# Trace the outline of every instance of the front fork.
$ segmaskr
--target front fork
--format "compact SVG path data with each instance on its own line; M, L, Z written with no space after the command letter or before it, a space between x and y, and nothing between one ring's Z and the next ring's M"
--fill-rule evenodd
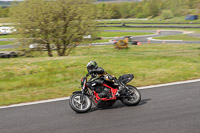
M86 80L85 79L83 86L82 85L82 90L80 100L81 103L83 103L83 97L85 93L86 84Z
M126 92L126 95L129 94L129 88L122 82L118 83L119 85L118 93L119 92L120 94L120 91L123 95L123 92ZM128 93L127 94L127 92L128 92Z
M80 97L80 103L83 103L83 98L84 94L83 90Z

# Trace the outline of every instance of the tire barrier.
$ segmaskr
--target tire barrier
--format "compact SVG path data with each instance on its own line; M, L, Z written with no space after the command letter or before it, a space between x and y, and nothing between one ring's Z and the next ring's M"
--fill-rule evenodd
M18 57L18 54L15 52L11 52L4 51L0 52L0 58L14 58Z

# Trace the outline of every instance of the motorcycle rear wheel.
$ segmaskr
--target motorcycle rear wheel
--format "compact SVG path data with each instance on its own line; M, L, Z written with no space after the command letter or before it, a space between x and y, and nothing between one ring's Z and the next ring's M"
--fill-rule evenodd
M123 97L120 99L122 103L128 106L136 106L141 100L141 94L139 90L135 87L130 85L127 85L128 89L129 87L130 92L129 93L131 94L127 94L130 96L124 97Z
M75 112L79 113L83 113L87 112L91 109L92 105L92 103L89 97L90 96L84 95L83 96L83 100L81 103L81 98L82 94L80 93L74 93L76 94L72 94L72 96L70 98L69 102L70 106Z

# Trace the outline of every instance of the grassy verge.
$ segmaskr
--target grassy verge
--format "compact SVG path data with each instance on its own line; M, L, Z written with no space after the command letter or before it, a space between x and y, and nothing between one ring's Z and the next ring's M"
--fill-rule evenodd
M109 42L110 39L99 39L101 40L95 40L91 42L93 43L98 43Z
M176 35L166 36L160 37L156 37L153 39L166 40L178 40L191 41L200 41L200 38L188 36L187 34L182 34L180 35Z
M128 27L130 28L124 27L103 27L98 29L103 30L177 30L188 31L192 31L196 33L200 33L200 29L198 28L183 28L185 29L181 28L132 28Z
M0 35L0 38L19 38L20 36L21 35L14 34L10 34L8 35Z
M109 20L99 21L99 23L120 23L118 22L122 23L127 22L144 23L148 23L146 24L151 23L199 23L200 21L200 19L196 20L185 20L185 16L181 16L183 17L174 17L170 19L167 19L165 20L160 17L152 18L154 19L149 19L145 20L141 19L129 20L131 19L118 20L116 19L115 21L111 21L108 19ZM12 23L12 22L10 18L0 18L0 23Z
M199 18L198 20L185 20L185 16L181 16L183 17L176 17L169 19L167 19L165 20L160 17L159 17L152 19L144 20L138 19L132 20L128 19L120 20L111 21L109 20L99 21L99 23L124 23L128 22L141 23L148 23L146 24L151 23L198 23L200 22Z
M161 26L163 25L166 26L178 25L185 26L199 26L199 24L188 24L190 23L186 24L173 24L169 23L171 24L159 23L152 23L154 24L148 23L134 23L130 24L132 23L128 23L124 25L129 26L149 26L147 25L152 26L153 25L158 26L156 25ZM99 25L102 26L120 26L123 25L118 23L114 24L116 23L108 24L110 23L107 23Z
M23 58L0 59L0 105L7 105L17 103L34 101L53 98L69 96L74 90L79 90L80 80L86 73L86 64L91 60L96 60L99 66L103 67L107 72L117 76L117 77L123 74L134 73L135 79L130 84L137 86L141 86L171 82L192 79L200 78L200 44L180 44L147 44L149 45L132 46L128 49L122 50L115 50L112 45L106 46L78 47L67 57L45 57Z
M4 45L13 44L13 42L11 41L0 41L0 45Z
M154 34L152 33L137 32L111 32L107 31L109 32L100 31L98 34L99 37L110 37L121 36L125 36L129 35L134 36L147 35ZM0 38L19 38L22 36L18 34L11 34L9 35L0 35ZM95 40L97 41L93 41L95 42L99 42L101 40ZM106 41L105 39L104 41Z
M109 37L124 36L137 36L146 35L150 35L154 33L137 32L99 32L101 33L97 36L104 37Z
M0 23L11 23L11 19L9 18L0 18Z

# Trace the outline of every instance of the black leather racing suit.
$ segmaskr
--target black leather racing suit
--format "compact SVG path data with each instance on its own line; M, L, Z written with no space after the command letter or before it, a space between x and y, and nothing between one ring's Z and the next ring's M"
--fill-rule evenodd
M104 97L108 97L108 95L107 95L110 90L111 89L106 88L103 86L100 85L104 83L104 75L108 74L104 71L104 69L100 67L97 68L89 71L89 74L91 74L91 78L88 83L88 84L91 88L91 89L96 91L98 93L99 97L104 98Z
M91 79L96 78L98 78L106 74L106 73L103 68L99 67L96 69L91 70L90 69L89 74L91 74Z

